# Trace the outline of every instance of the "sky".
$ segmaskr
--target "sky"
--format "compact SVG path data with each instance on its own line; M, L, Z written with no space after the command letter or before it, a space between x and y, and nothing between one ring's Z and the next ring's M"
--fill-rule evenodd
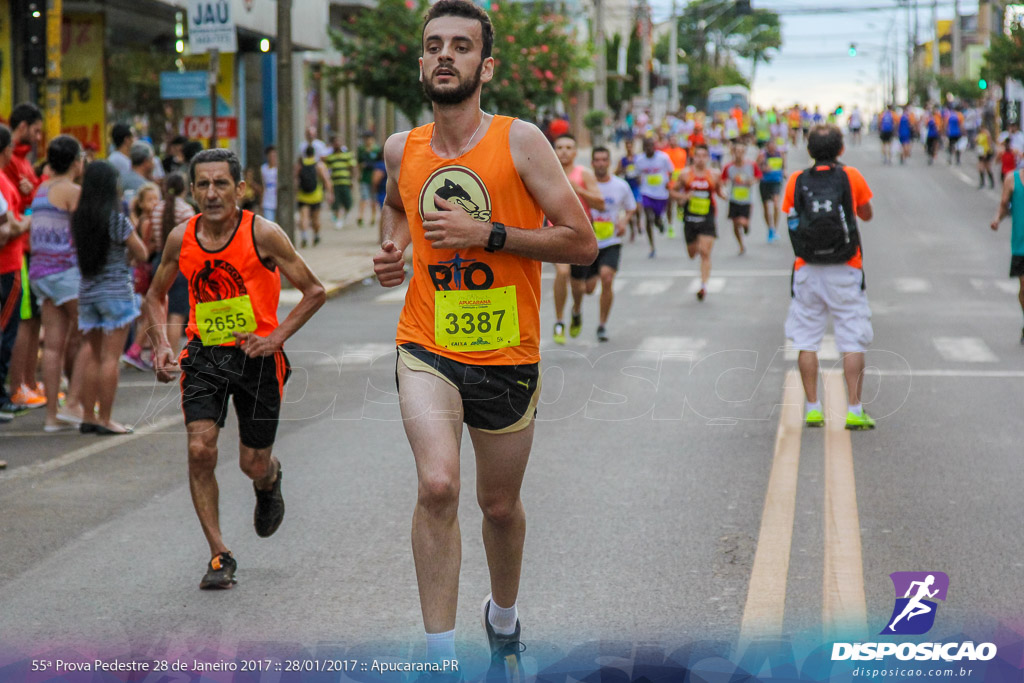
M759 62L752 85L752 102L760 106L791 106L795 101L811 106L820 105L824 112L842 103L848 110L857 103L866 111L877 111L880 105L881 63L886 55L898 50L898 99L905 100L907 56L908 10L898 8L899 0L751 0L754 9L769 9L780 13L782 21L783 47L768 66ZM919 41L923 42L932 38L931 0L919 0ZM938 15L939 20L953 18L953 0L939 0ZM960 0L961 14L977 13L977 0ZM659 10L668 15L666 0L650 0L657 22ZM857 57L849 57L850 42L857 43ZM858 10L844 13L813 12L817 10ZM750 63L741 62L741 68L749 75Z

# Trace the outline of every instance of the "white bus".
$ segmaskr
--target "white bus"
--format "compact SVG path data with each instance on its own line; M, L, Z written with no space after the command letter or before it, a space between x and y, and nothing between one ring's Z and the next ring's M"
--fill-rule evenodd
M750 92L747 87L740 85L732 85L730 86L721 86L713 88L708 92L706 113L711 116L719 112L728 112L737 106L746 114L750 109Z

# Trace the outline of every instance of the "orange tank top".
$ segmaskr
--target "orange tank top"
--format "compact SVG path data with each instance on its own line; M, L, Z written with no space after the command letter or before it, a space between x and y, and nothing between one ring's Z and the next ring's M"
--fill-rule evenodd
M276 268L265 265L257 251L254 234L254 213L242 210L239 223L226 246L214 252L203 247L198 240L197 227L202 213L189 219L182 242L179 258L179 270L188 281L190 310L187 334L190 341L199 340L201 336L197 321L197 305L248 296L256 324L255 335L266 336L278 326L277 311L280 292L280 274ZM219 345L232 347L236 343L231 340ZM226 321L233 326L233 320Z
M434 211L434 194L462 207L477 221L494 221L521 229L540 229L543 223L543 211L525 186L514 166L508 137L514 119L495 115L482 140L461 156L450 160L437 156L430 147L433 123L411 130L405 144L398 185L407 216L413 249L413 271L397 330L396 343L416 343L435 353L467 364L508 365L539 363L541 278L541 262L504 252L490 253L479 247L460 250L436 249L424 238L423 211ZM519 333L518 344L472 351L472 343L453 349L447 330L453 329L466 340L466 332L477 327L491 335L498 323L497 310L488 311L485 291L494 292L503 309L510 302L509 295L514 286L514 307ZM448 292L468 292L464 302ZM502 323L510 321L512 310L503 313ZM486 323L476 311L487 311ZM449 314L450 306L465 306ZM449 323L444 316L456 316Z

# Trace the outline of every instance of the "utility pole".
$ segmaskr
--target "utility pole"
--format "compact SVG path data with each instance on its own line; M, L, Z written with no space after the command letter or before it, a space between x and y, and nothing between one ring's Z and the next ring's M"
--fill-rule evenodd
M641 33L641 97L646 100L650 100L650 67L652 59L651 28L651 19L649 6L645 0L640 0L639 8L640 16L639 25Z
M672 0L670 23L669 50L670 87L669 102L669 109L672 114L678 112L680 104L679 99L678 56L678 20L676 14L676 1Z
M940 39L938 27L938 4L937 0L933 0L932 5L931 20L933 32L932 51L932 72L936 77L940 72L940 60L939 39Z
M209 50L208 77L209 94L211 107L211 125L209 141L209 147L212 149L217 147L217 113L218 97L217 88L219 77L219 49L215 48Z
M952 28L952 66L953 76L956 80L960 78L961 54L962 44L960 10L960 5L959 0L954 0L954 16Z
M45 134L47 140L51 140L61 134L62 126L62 0L47 0L46 49Z
M276 219L289 238L294 242L295 232L295 186L294 173L295 165L293 120L292 37L291 21L292 9L292 0L277 0L277 42L278 122L277 131L278 169L277 208Z
M913 34L911 15L911 2L907 0L907 13L906 17L907 25L907 94L906 103L910 104L912 97L913 73L913 61L915 46L915 38Z
M608 109L607 98L607 57L605 44L604 11L604 0L594 0L595 8L595 71L594 110L604 112ZM604 131L602 126L596 143L603 144Z

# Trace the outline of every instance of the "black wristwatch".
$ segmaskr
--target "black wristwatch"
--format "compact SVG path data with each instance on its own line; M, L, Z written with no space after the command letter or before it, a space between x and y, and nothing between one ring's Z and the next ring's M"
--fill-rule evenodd
M502 223L496 222L492 222L492 227L487 246L484 251L493 253L503 248L506 240L506 228Z

